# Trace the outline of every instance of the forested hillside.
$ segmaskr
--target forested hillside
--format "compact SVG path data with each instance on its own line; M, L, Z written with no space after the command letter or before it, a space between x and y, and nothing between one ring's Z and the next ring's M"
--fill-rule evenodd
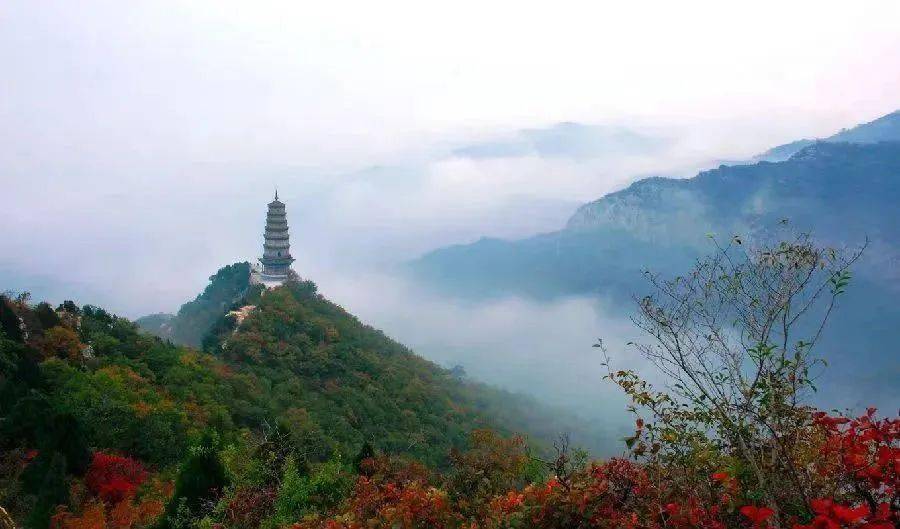
M263 294L262 287L247 287L237 277L243 265L239 264L220 269L200 299L206 308L188 304L177 316L198 325L213 321L202 351L144 334L136 324L93 306L32 304L26 295L0 298L0 440L2 446L0 502L24 527L45 528L69 509L83 511L86 494L102 499L130 497L136 526L141 516L156 518L166 505L170 515L200 516L205 506L192 479L212 480L201 487L219 493L229 479L263 479L241 475L260 464L282 481L281 472L297 474L296 480L323 479L335 471L346 482L345 468L360 453L407 455L438 469L448 464L451 452L465 448L472 430L489 427L501 432L529 432L537 452L545 450L556 435L569 430L584 440L587 436L574 419L524 398L468 381L419 357L319 295L313 282L292 282ZM244 289L238 300L226 301L237 289ZM110 474L105 478L92 478L92 472Z

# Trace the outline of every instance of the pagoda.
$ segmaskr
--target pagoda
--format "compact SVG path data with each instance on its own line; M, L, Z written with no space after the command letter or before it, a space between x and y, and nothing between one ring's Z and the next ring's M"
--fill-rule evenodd
M276 189L274 200L268 204L264 237L263 255L259 260L262 266L261 279L264 283L281 282L287 279L293 273L290 268L291 264L294 260L290 254L288 227L286 217L285 204L279 200Z

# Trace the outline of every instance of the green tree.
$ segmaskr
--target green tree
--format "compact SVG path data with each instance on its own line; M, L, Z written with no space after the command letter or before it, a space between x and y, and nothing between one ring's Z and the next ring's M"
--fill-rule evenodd
M198 445L190 448L190 454L179 470L176 480L174 493L159 524L159 529L173 529L182 525L178 522L186 517L195 519L200 518L210 510L215 501L229 482L226 469L218 455L218 436L214 433L206 432Z
M60 318L49 304L45 302L40 302L34 309L35 314L40 322L42 327L45 329L50 329L60 324L61 322Z
M637 434L628 441L638 455L648 454L666 460L671 468L685 466L685 475L697 475L697 467L722 463L711 459L711 454L730 454L751 495L776 509L783 524L790 514L803 514L810 499L808 469L796 466L794 454L804 450L804 427L812 418L803 398L813 389L813 369L819 362L813 350L850 277L849 269L863 251L845 252L817 246L808 235L802 234L790 240L747 249L739 236L726 245L716 244L716 252L701 261L687 274L668 281L649 275L655 291L640 301L640 311L634 322L653 339L648 343L639 343L636 348L669 379L670 393L656 393L631 371L610 372L610 377L631 395L638 409L651 412L651 422L638 421Z
M357 473L360 473L362 469L362 463L368 459L375 457L375 452L374 448L370 442L366 440L355 457L353 461L353 466Z
M66 476L66 463L65 458L61 453L54 452L40 461L34 461L30 466L29 472L23 477L25 491L37 495L37 500L25 523L27 529L46 529L49 525L50 516L57 505L66 504L69 499L69 491Z
M12 306L11 300L6 295L0 295L0 330L11 340L18 341L22 341L23 337L21 332L19 318Z
M293 457L289 457L285 462L277 497L275 503L275 522L279 525L296 521L306 514L315 512L322 513L337 506L345 498L352 488L353 478L338 455L326 462L319 465L309 474L303 475Z

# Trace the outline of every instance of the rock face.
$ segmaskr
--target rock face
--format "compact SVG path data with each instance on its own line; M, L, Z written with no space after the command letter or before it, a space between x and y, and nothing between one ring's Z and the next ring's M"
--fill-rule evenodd
M567 224L566 230L621 229L642 240L691 241L707 232L748 234L772 225L784 217L801 230L811 230L828 241L840 242L867 236L889 242L898 237L893 204L900 196L900 143L859 144L816 142L804 148L784 162L719 167L685 180L654 178L639 181L624 190L606 196L579 208Z
M256 307L255 305L246 305L234 310L227 313L227 317L233 318L235 323L235 327L239 326L249 315Z
M672 237L671 231L693 224L707 216L705 201L700 201L686 181L655 177L639 181L624 190L607 195L601 199L584 205L577 210L567 223L566 230L618 229L627 231L645 240L655 240L661 237ZM697 225L697 229L705 227Z

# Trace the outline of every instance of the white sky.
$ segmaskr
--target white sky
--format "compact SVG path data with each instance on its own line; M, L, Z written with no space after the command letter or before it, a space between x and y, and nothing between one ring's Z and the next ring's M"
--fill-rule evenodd
M667 120L779 120L772 129L805 136L893 111L900 93L900 1L615 2L431 1L392 2L96 1L9 0L0 5L0 106L6 163L27 163L30 157L60 156L91 164L157 159L228 162L328 163L394 153L427 135L489 127L518 127L568 120L587 122L630 119Z

